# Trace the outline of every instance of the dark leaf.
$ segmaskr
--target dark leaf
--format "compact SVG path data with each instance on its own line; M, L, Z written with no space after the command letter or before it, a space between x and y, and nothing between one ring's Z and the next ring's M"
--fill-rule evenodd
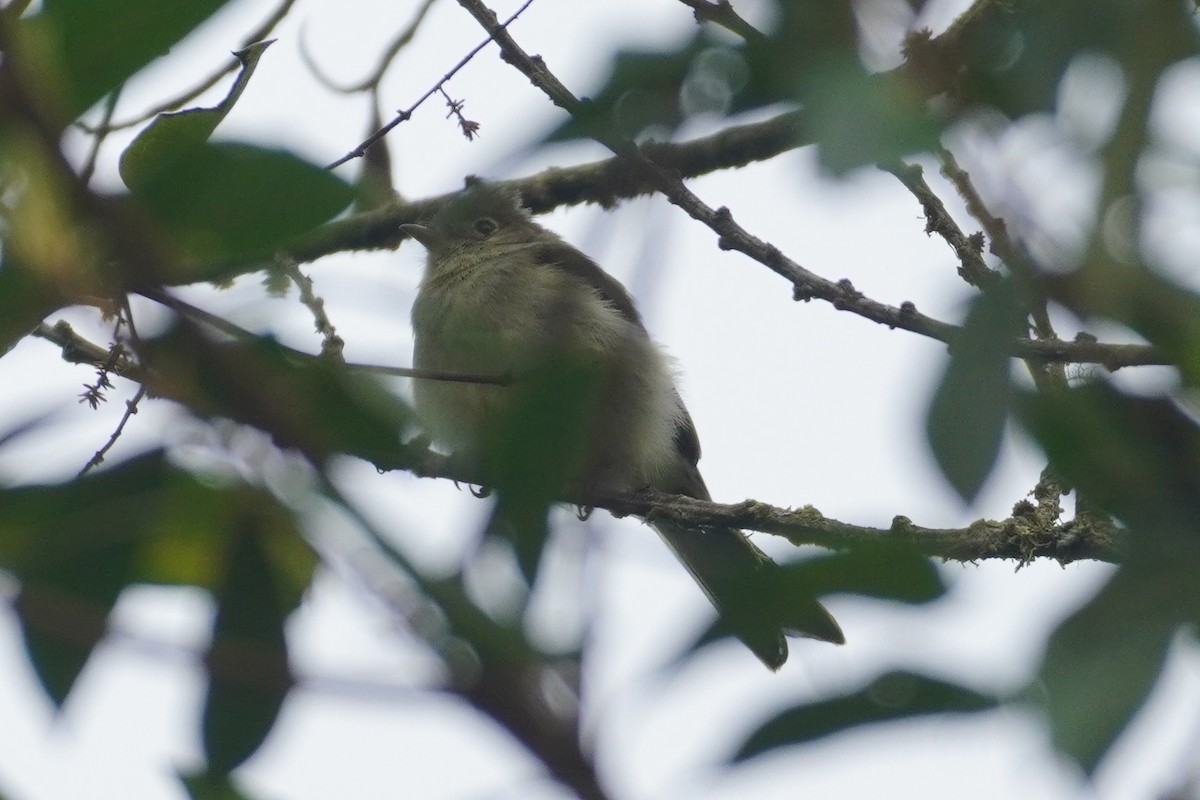
M1012 340L1022 332L1022 322L1013 293L1000 286L978 296L967 316L961 335L952 342L950 361L930 405L927 422L927 433L932 451L942 471L965 501L973 500L989 474L998 455L1010 403L1011 389L1008 371L1008 353Z
M552 359L508 389L515 394L509 415L491 431L485 452L485 471L498 499L487 533L510 540L526 580L533 581L548 535L547 516L551 503L584 474L585 446L591 433L588 428L602 394L600 387L604 378L601 369L568 358Z
M913 673L894 672L882 676L860 691L834 699L796 706L780 713L756 730L742 745L731 760L736 763L779 748L808 742L863 725L940 713L970 713L994 708L997 704L997 698L955 685Z
M43 319L59 306L59 298L53 288L36 279L34 273L26 266L15 262L8 252L10 245L5 241L5 257L0 266L0 356L6 353L37 326Z
M248 508L242 519L237 520L224 561L223 583L217 593L218 608L212 645L207 658L209 684L203 716L203 739L210 773L229 773L255 752L272 728L293 681L284 636L285 617L293 608L285 604L266 545L274 521Z
M68 589L39 582L24 585L17 597L16 608L27 655L43 687L56 707L61 707L87 662L93 649L105 635L107 618L116 600L116 592L106 592L104 586L75 586ZM96 565L97 573L109 575L126 566L111 557ZM82 571L64 570L62 575L53 576L64 583L79 575Z
M208 771L180 776L181 781L188 794L189 800L254 800L246 794L233 784L228 774L215 773Z
M788 587L797 587L805 596L825 596L836 593L851 593L910 603L926 603L941 597L947 590L936 567L930 559L906 547L885 545L853 549L829 555L788 564L780 568L785 590L781 596L792 601Z
M6 533L0 540L0 564L22 582L16 606L29 658L50 698L61 706L95 646L105 635L108 615L122 589L135 579L136 542L156 520L147 517L161 486L161 462L144 458L120 468L65 485L5 490L0 501L0 526Z
M1117 516L1127 527L1127 558L1119 573L1100 594L1061 627L1052 640L1040 673L1045 686L1044 701L1056 745L1091 772L1143 702L1160 673L1170 641L1180 625L1196 619L1200 603L1194 584L1200 565L1200 432L1193 418L1170 399L1129 396L1102 382L1075 389L1021 398L1021 417L1045 449L1055 469L1077 487L1081 498Z
M1041 686L1034 694L1048 714L1054 744L1063 752L1077 761L1085 770L1091 773L1138 709L1143 705L1162 669L1170 642L1189 600L1195 609L1195 571L1198 565L1194 560L1175 581L1160 571L1123 569L1091 602L1064 623L1053 636L1040 671Z
M892 163L903 157L937 150L945 121L931 112L912 86L904 82L870 74L857 61L848 58L821 64L810 70L799 85L799 96L806 110L807 129L818 145L821 163L837 175L856 168L877 163Z
M1094 383L1054 394L1023 395L1019 408L1022 421L1039 441L1054 465L1088 500L1136 526L1144 534L1132 543L1134 548L1149 549L1154 539L1169 547L1177 547L1177 540L1200 542L1200 430L1193 416L1183 411L1176 400L1128 396L1107 383Z
M353 189L347 183L317 166L286 152L241 144L221 143L201 145L179 153L163 171L147 170L134 185L133 196L145 213L160 223L171 236L182 255L196 261L269 256L292 239L334 216L353 200ZM192 280L214 277L198 274Z
M20 580L21 590L17 604L31 659L52 698L63 701L93 647L104 634L108 613L123 588L134 583L156 583L214 588L219 582L218 566L227 547L231 526L251 509L258 519L270 519L277 534L269 541L277 584L285 596L297 599L309 583L315 559L311 551L293 530L290 515L267 494L244 486L212 487L171 466L160 453L151 453L66 484L8 489L0 493L0 567Z
M184 3L165 3L158 0L46 0L40 13L20 22L18 29L18 39L23 60L42 83L36 87L47 103L53 98L60 104L64 123L78 116L153 60L168 53L171 47L226 4L229 0L190 0Z

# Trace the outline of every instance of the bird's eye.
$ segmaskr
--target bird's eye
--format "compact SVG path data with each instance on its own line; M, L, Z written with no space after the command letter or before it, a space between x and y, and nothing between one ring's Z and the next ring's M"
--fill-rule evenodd
M491 218L484 217L476 220L473 224L474 231L484 237L492 235L498 227L497 223Z

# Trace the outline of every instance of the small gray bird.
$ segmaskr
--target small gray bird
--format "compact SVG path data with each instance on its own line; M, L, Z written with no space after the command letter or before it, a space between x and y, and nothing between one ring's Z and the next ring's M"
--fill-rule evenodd
M574 434L580 443L565 479L570 487L626 493L649 487L706 501L711 498L697 467L701 451L694 424L675 387L667 358L649 337L628 291L587 256L532 220L511 191L474 181L425 225L403 225L402 230L427 247L426 269L411 313L415 336L414 364L417 369L468 375L510 376L508 385L417 379L414 390L417 412L433 437L457 456L481 460L498 427L508 422L523 376L544 375L546 364L580 365L594 379L587 383L586 418ZM650 521L707 595L731 631L771 669L778 669L787 659L786 633L842 644L844 637L836 621L815 599L789 592L784 603L776 565L739 530L711 526L698 530L659 520Z

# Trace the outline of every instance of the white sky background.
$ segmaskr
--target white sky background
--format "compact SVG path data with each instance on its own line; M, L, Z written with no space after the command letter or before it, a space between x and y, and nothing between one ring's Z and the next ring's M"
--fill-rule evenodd
M583 611L598 638L586 674L585 714L614 798L1057 798L1085 796L1075 775L1057 765L1035 720L1019 711L880 727L766 758L718 777L718 765L772 708L856 686L888 668L917 668L989 689L1016 690L1033 672L1046 634L1108 574L1103 566L1038 563L1016 573L1011 562L944 566L951 595L928 609L914 610L843 598L829 601L848 636L844 647L794 640L788 666L772 676L736 643L710 652L666 679L654 673L708 622L707 602L648 527L599 514L584 526L563 515L560 582L583 580ZM999 468L974 508L964 508L934 468L924 440L924 409L944 360L943 346L818 304L794 304L787 282L743 256L718 250L712 233L657 198L626 203L610 214L589 206L543 218L634 290L652 333L679 363L681 387L705 443L702 467L715 498L814 506L833 518L880 527L900 513L923 525L952 527L982 516L1003 518L1034 484L1042 463L1018 433L1009 438ZM403 687L425 664L395 641L390 621L344 568L323 574L292 626L298 672L326 682L293 693L272 739L238 775L255 796L301 800L414 797L442 800L564 797L521 750L484 720L454 703L402 689L354 694L333 680ZM0 789L16 800L92 797L178 800L182 795L169 770L197 766L200 669L171 651L150 653L120 639L99 649L57 722L24 659L13 619L0 613ZM690 182L707 203L728 206L743 225L826 278L849 278L869 296L957 322L967 292L943 241L925 236L919 205L893 177L867 169L839 182L822 177L808 148L758 165ZM364 96L339 97L319 87L297 57L302 26L316 60L338 81L357 82L417 5L379 0L300 0L219 136L287 146L322 164L350 150L365 134ZM523 77L499 61L493 45L446 87L482 125L480 140L466 142L435 100L390 135L399 189L410 198L454 190L468 173L509 178L607 156L597 144L562 146L530 155L523 146L563 118ZM59 479L72 474L107 439L131 390L121 385L99 413L74 403L91 370L61 362L51 344L31 338L0 362L0 425L3 429L46 409L58 409L59 425L0 451L0 475L7 483ZM536 1L511 30L579 95L596 88L614 46L669 46L693 29L689 10L673 0ZM353 361L410 364L408 312L425 254L410 242L395 253L338 256L307 266ZM1050 147L1044 123L1031 123L1006 141L961 143L959 154L992 196L1035 219L1049 242L1069 242L1087 198L1088 171ZM453 566L487 507L453 485L346 464L338 479L378 523L421 563ZM1099 798L1151 797L1187 760L1200 707L1200 665L1194 652L1180 652L1157 710L1100 780ZM218 64L271 8L264 0L241 0L125 92L118 120L176 92ZM407 107L485 35L452 0L442 0L383 86L386 108ZM119 625L150 640L200 647L212 608L199 592L139 588L121 599ZM242 324L313 351L318 345L308 313L293 300L267 301L253 276L226 292L190 291L186 295ZM110 459L195 436L171 406L145 402ZM573 610L540 606L534 623L549 636L570 628ZM934 0L923 23L940 31L967 2ZM63 315L98 342L109 335L86 311ZM100 184L114 187L118 138L101 162ZM1199 114L1194 92L1173 110L1181 129ZM1091 129L1105 104L1097 99L1072 111ZM314 531L337 534L344 522L327 513L314 517ZM568 554L594 544L581 577ZM1105 81L1088 73L1083 96L1096 98ZM751 19L769 4L735 3ZM139 304L143 330L161 316ZM785 549L758 533L755 540L779 554ZM495 5L502 18L518 3ZM222 97L227 80L204 101Z

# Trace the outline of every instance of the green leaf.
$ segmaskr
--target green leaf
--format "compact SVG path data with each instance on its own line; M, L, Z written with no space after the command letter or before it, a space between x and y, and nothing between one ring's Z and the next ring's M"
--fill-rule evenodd
M294 529L290 514L268 494L245 486L212 487L171 466L160 453L150 453L66 484L0 490L0 566L22 583L17 605L29 656L53 701L62 703L96 643L102 638L110 609L124 587L136 583L194 585L212 589L219 584L219 569L234 523L248 514L269 522L275 533L268 541L276 582L285 597L297 600L309 583L316 558Z
M736 763L780 748L809 742L863 725L940 713L971 713L994 708L997 704L997 698L952 684L910 672L893 672L884 675L862 690L835 699L795 706L780 713L753 732L737 751L732 760Z
M226 97L214 107L192 108L176 112L161 113L140 133L121 155L119 166L121 177L129 188L144 186L158 176L168 172L174 164L192 150L205 143L242 95L264 51L275 40L269 40L253 44L233 54L243 66Z
M161 477L154 465L141 460L122 470L111 470L94 477L61 486L35 487L4 491L0 498L0 564L22 582L16 606L29 658L49 697L60 706L66 699L96 644L104 637L108 616L121 590L134 579L135 540L149 521L145 517Z
M45 0L42 11L18 23L17 38L22 59L41 84L36 87L46 103L56 99L61 108L64 123L78 116L153 60L169 52L171 47L226 4L229 0L189 0L181 3L156 0Z
M1012 340L1023 331L1021 318L1013 291L1000 286L980 295L972 305L960 334L951 344L951 358L928 411L927 434L932 451L943 473L964 500L973 501L997 459L1010 404L1011 388L1008 371L1008 353Z
M848 593L918 604L936 600L945 593L946 587L935 564L928 558L907 547L888 545L858 547L829 555L788 564L781 567L781 576L785 590L781 595L785 602L794 602L805 596L825 596L836 593ZM793 598L787 588L795 586L802 592L801 598Z
M1178 613L1188 604L1181 599L1195 594L1196 563L1188 565L1183 582L1168 579L1160 572L1123 570L1086 606L1070 618L1054 633L1040 671L1041 686L1033 693L1048 714L1054 746L1077 761L1084 770L1091 774L1137 710L1142 706L1162 670L1171 639L1180 622Z
M1053 465L1085 497L1138 528L1144 535L1131 543L1138 558L1151 555L1147 548L1162 552L1162 559L1171 560L1170 551L1200 538L1200 426L1172 399L1128 396L1107 383L1092 383L1076 389L1022 396L1019 406L1021 420L1044 448Z
M484 455L485 474L498 499L486 533L510 541L522 571L528 582L533 582L549 532L548 521L549 506L568 488L575 486L588 467L583 461L591 423L603 395L604 367L564 356L550 358L535 371L507 389L515 398L505 419L490 432Z
M17 597L16 609L27 655L45 691L56 707L62 707L94 648L105 635L107 619L122 585L112 586L112 577L123 577L128 567L128 552L114 551L88 565L72 564L46 580L24 584Z
M180 775L180 779L191 800L252 800L251 796L245 793L233 783L228 774L204 771L191 774Z
M1116 515L1126 525L1128 556L1115 578L1091 602L1060 627L1052 639L1041 670L1045 706L1055 744L1088 771L1094 770L1151 690L1160 673L1170 641L1180 626L1196 620L1200 605L1194 581L1200 569L1200 432L1193 418L1171 399L1128 396L1102 382L1070 390L1021 398L1020 417L1044 447L1055 469L1076 487L1082 500Z
M284 635L284 620L293 607L285 605L265 539L272 534L270 521L249 510L238 522L225 558L223 582L217 594L218 607L213 642L207 657L209 684L203 715L203 739L210 773L229 773L255 752L272 728L293 682Z
M879 163L893 163L904 157L919 153L935 151L940 145L940 136L946 121L930 111L916 86L904 81L868 73L849 53L845 58L831 60L815 66L806 73L799 85L798 94L806 111L807 130L818 145L821 164L835 174L840 175L858 167Z
M782 620L789 636L810 636L827 641L834 640L828 614L815 599L837 593L857 594L917 604L932 601L942 596L947 590L936 567L930 559L902 546L883 545L856 548L833 554L790 563L753 576L751 584L736 592L729 592L732 601L742 600L741 615L748 620L762 620L772 634L777 628L776 620ZM681 666L685 658L712 644L734 636L733 629L719 617L710 625L670 665Z
M54 290L38 279L31 269L14 261L9 251L10 243L4 241L5 257L0 263L0 356L6 353L33 330L42 320L59 306L59 298Z
M201 145L179 153L167 169L146 171L134 185L133 197L147 214L162 225L184 255L198 261L269 256L291 240L327 220L345 208L353 198L353 188L334 175L290 153L243 144L221 143ZM214 277L197 274L194 280Z

